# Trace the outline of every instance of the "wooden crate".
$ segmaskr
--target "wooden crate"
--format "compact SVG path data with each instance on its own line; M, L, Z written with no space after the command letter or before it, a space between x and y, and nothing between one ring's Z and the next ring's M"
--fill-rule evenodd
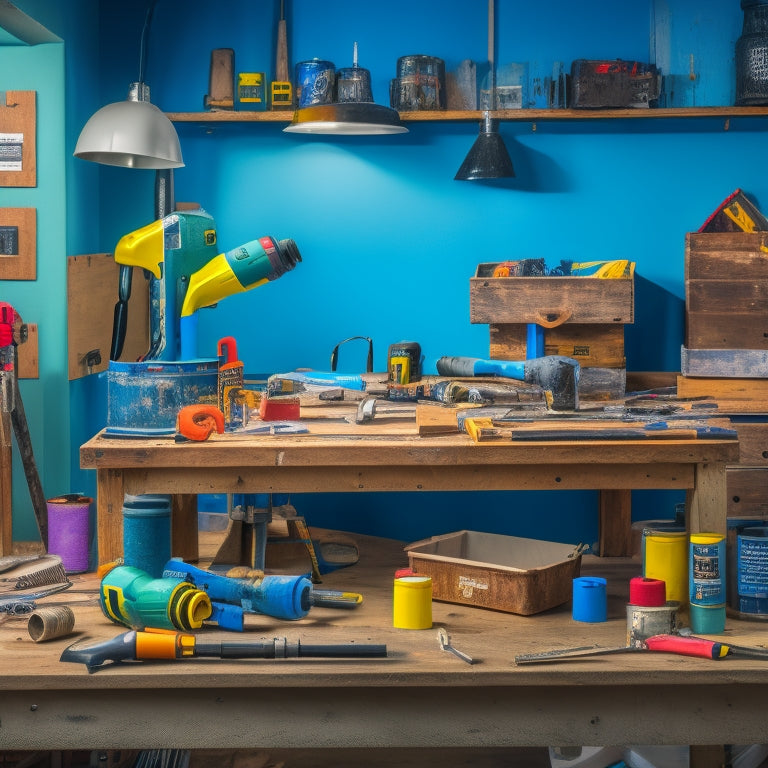
M768 232L732 232L728 233L688 233L686 237L685 262L686 318L685 346L689 349L735 349L768 350Z
M566 323L557 327L544 330L544 351L546 355L560 355L577 359L583 369L588 367L626 368L624 333L624 325ZM526 358L526 342L527 326L520 324L490 324L490 357L494 359L520 360Z
M632 271L629 277L616 279L604 279L592 277L491 277L499 262L478 264L475 275L470 280L470 321L474 324L521 324L536 323L546 328L554 328L566 323L623 325L634 322L634 275Z

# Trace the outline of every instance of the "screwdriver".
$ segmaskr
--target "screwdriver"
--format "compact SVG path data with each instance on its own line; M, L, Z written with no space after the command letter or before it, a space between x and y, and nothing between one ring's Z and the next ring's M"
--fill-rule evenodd
M728 656L768 660L768 649L730 645L693 636L686 636L663 634L646 638L641 647L628 646L614 647L587 646L565 649L559 649L538 653L517 655L514 662L519 665L580 658L601 655L654 651L712 659L722 659Z

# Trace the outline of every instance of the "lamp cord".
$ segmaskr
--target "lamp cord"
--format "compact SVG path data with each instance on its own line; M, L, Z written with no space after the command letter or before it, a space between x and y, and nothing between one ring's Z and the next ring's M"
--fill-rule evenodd
M139 72L139 82L144 83L147 55L147 44L152 18L157 0L151 0L145 18L144 25L142 31L140 47Z

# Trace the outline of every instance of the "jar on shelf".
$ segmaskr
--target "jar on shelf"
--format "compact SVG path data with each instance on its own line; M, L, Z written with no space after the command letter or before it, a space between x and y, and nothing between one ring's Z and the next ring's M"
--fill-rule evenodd
M741 5L744 15L742 33L736 43L735 55L736 65L736 105L745 106L768 104L768 0L741 0Z

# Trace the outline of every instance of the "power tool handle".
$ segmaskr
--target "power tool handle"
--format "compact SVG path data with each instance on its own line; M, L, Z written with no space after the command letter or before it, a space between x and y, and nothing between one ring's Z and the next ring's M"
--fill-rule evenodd
M725 657L729 650L728 646L721 643L700 638L666 634L649 637L644 641L646 646L649 650L673 653L680 655L694 656L712 659L720 659Z

